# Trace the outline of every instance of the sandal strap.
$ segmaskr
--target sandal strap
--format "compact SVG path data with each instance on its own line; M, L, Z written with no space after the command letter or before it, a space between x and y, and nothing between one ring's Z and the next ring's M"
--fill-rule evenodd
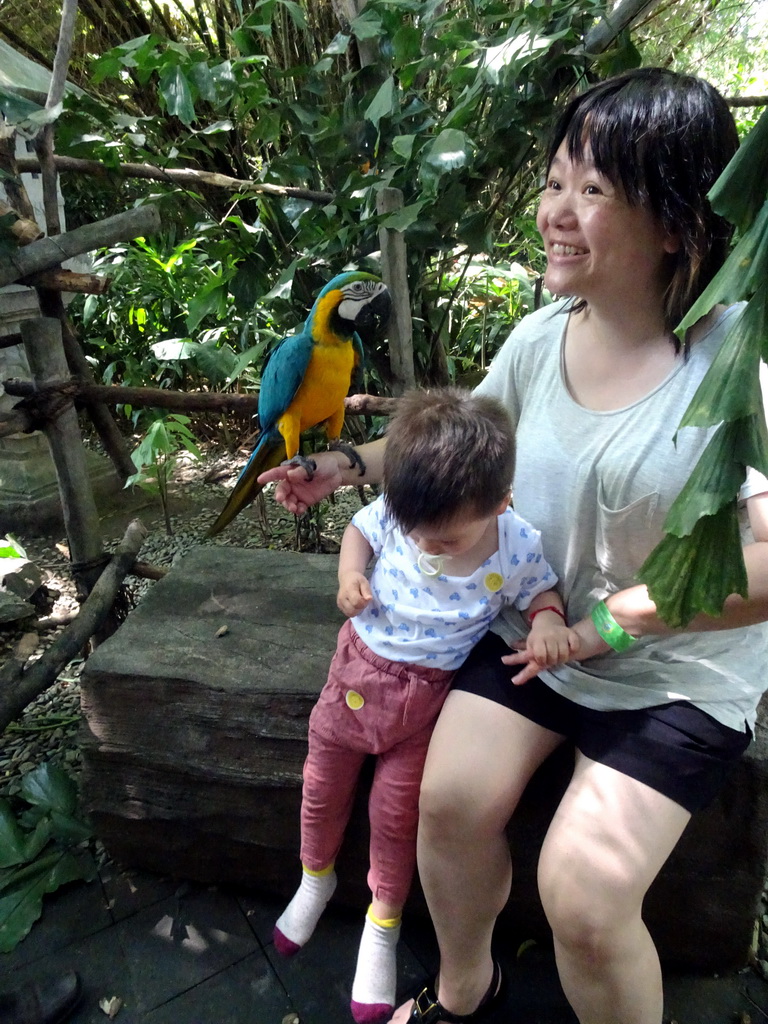
M501 992L501 971L498 962L494 960L492 979L488 990L477 1009L467 1014L456 1014L444 1008L437 997L434 982L427 984L415 998L408 1024L468 1024L472 1024L486 1016L488 1012L495 1008L497 997Z

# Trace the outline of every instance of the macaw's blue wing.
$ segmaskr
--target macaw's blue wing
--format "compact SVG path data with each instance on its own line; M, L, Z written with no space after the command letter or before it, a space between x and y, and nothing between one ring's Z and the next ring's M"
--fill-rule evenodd
M258 413L260 427L263 431L272 429L289 407L304 378L311 359L313 344L311 336L303 332L283 339L272 351L263 367L259 394Z
M208 532L208 536L214 536L226 527L244 507L254 500L262 488L257 479L263 472L280 464L287 456L285 444L277 425L298 391L309 365L313 345L310 335L302 333L284 339L273 349L263 369L259 394L258 415L262 433L253 452L241 473L222 511Z

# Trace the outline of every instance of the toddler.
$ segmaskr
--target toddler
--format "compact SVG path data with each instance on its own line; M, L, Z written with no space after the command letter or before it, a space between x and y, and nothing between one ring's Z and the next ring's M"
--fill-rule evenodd
M505 603L510 603L526 615L530 628L526 646L531 660L545 667L576 652L579 638L567 627L554 572L543 557L539 533L509 507L515 448L511 421L500 402L455 389L413 391L402 397L388 427L382 496L355 514L343 537L339 559L337 605L348 618L341 630L327 682L310 717L301 811L301 885L273 929L275 946L284 955L293 955L308 941L336 886L334 864L349 817L360 768L369 753L378 756L369 799L371 902L364 925L352 990L351 1012L358 1024L369 1024L391 1016L396 998L396 950L403 906L414 874L419 788L430 735L454 674ZM377 559L369 580L364 573L373 555Z

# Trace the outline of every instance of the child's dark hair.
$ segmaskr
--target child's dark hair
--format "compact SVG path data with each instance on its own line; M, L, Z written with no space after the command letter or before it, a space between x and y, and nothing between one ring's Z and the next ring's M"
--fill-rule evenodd
M514 471L515 453L514 431L507 412L498 400L455 388L442 388L429 391L412 390L402 396L389 423L384 461L383 484L388 510L405 534L422 524L437 525L465 513L481 518L492 513L510 489Z
M580 159L585 148L590 149L597 170L622 189L630 205L647 205L666 230L679 238L679 250L669 256L670 265L664 312L667 328L672 331L721 266L727 254L732 226L713 212L707 199L708 192L738 148L738 135L727 102L713 86L699 78L653 67L632 70L596 84L570 101L556 123L548 154L548 168L563 141L571 159Z

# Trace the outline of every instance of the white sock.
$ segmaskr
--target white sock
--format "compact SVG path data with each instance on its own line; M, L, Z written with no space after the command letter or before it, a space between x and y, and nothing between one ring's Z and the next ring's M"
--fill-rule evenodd
M352 988L351 1011L357 1024L369 1024L389 1018L393 1012L396 995L396 948L400 933L401 917L384 921L376 918L369 906L359 948L355 976Z
M314 872L303 866L301 883L294 896L276 923L273 938L276 949L285 956L292 956L309 940L322 914L336 887L337 879L332 865L320 872Z

